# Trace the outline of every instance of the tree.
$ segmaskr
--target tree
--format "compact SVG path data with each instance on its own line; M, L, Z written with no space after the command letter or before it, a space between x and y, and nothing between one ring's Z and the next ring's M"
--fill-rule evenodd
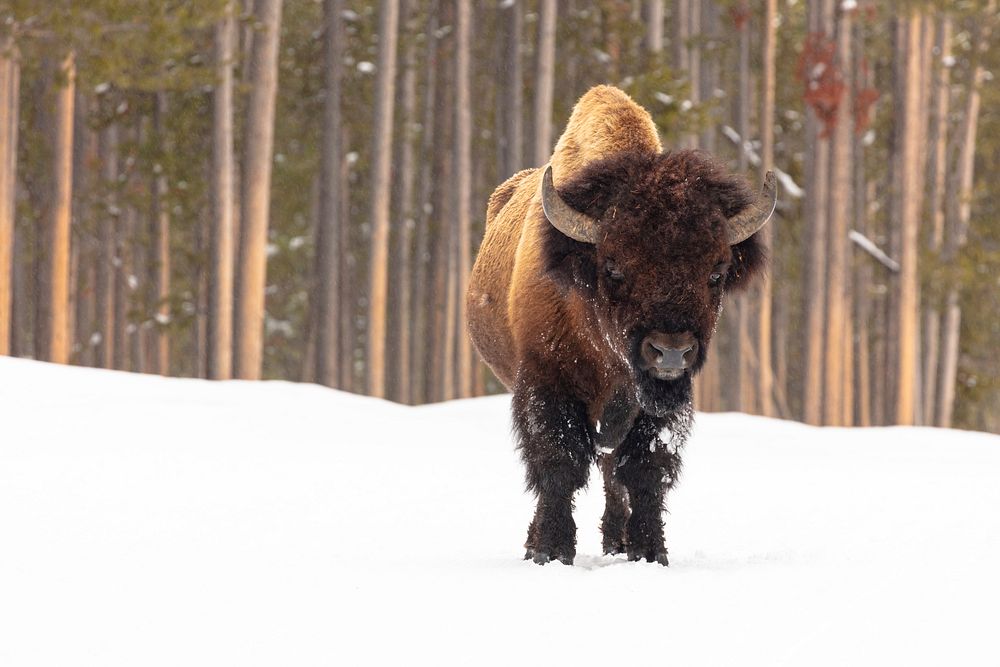
M207 323L207 375L213 379L229 379L232 375L234 260L234 200L233 95L233 62L235 31L232 2L227 2L223 16L215 26L214 44L216 79L213 89L212 162L211 197L212 205L211 250Z
M947 146L948 142L948 119L950 107L951 38L952 22L950 14L945 14L937 21L935 44L936 58L933 65L934 79L931 108L933 112L929 142L930 149L928 170L929 190L929 213L932 223L929 248L933 257L939 255L942 249L944 237L946 178L948 170ZM939 377L941 308L937 298L930 296L926 304L924 329L925 363L923 371L923 412L926 424L937 424L937 393Z
M916 367L919 362L917 345L918 327L918 279L917 275L920 173L922 112L920 94L920 37L921 15L916 12L901 19L904 39L899 46L898 54L904 64L903 98L898 101L898 121L901 127L901 143L899 155L899 168L901 172L899 219L901 237L900 256L899 298L896 305L899 330L899 358L896 368L896 423L906 425L915 423L916 391Z
M282 0L257 0L256 17L262 27L254 40L251 59L252 85L248 109L240 223L239 264L237 268L237 295L235 305L236 375L243 379L260 379L262 370L268 230L274 130L274 118L278 70L277 64L282 4Z
M760 116L759 120L761 145L760 152L761 161L760 170L762 177L774 168L775 74L775 55L776 39L775 28L777 0L766 0L763 21L761 96ZM772 279L764 280L760 288L757 330L758 356L759 360L758 389L761 412L764 416L774 416L774 377L772 359ZM769 251L773 245L773 229L771 225L766 225L759 233L763 246Z
M319 217L317 228L314 303L316 315L316 335L315 378L317 382L333 387L340 386L340 317L342 317L340 300L341 246L341 168L342 157L341 136L341 20L342 0L325 0L323 12L324 24L324 96L320 159L319 190Z
M835 40L836 53L833 65L838 75L835 84L837 90L830 150L827 253L826 329L824 369L824 423L830 425L846 425L844 418L847 384L844 379L847 367L845 356L851 341L848 313L848 244L849 220L853 203L852 193L853 109L851 93L852 81L851 75L852 9L841 6L837 11Z
M69 294L70 278L70 236L72 180L73 115L75 86L75 53L69 50L52 70L52 84L55 88L55 109L52 132L52 193L49 203L47 233L47 254L44 282L46 290L44 296L45 310L43 328L46 337L42 340L42 358L57 363L68 363L70 351Z
M814 73L820 71L813 61L821 58L826 46L826 28L829 24L829 3L825 0L813 0L809 5L808 37L805 51L807 55L800 67L806 86L806 99L808 106L806 122L806 143L810 148L806 168L806 218L808 222L807 236L806 287L803 309L806 315L805 340L805 373L803 407L803 421L812 424L820 424L822 420L823 392L823 353L825 340L826 266L829 142L814 104L808 104L814 95L824 89L824 80L815 78Z
M975 150L981 102L981 89L986 73L982 60L989 44L991 26L990 19L979 21L974 33L972 70L962 117L959 137L960 147L957 168L953 173L952 196L949 203L947 233L944 258L946 262L953 262L967 242L971 209L971 203L975 162ZM936 425L951 428L954 408L962 314L957 281L953 281L948 288L942 337L942 359L938 391L939 400ZM986 13L990 18L995 11L996 2L990 0Z
M471 139L472 131L470 77L471 3L458 1L456 6L455 95L455 156L456 175L454 228L452 235L457 245L455 295L457 306L457 351L458 355L457 368L458 377L457 390L460 397L472 396L472 383L473 363L471 341L466 332L467 311L465 295L471 268L471 192L472 188Z
M554 90L555 62L555 53L556 0L540 0L538 36L537 68L535 82L534 119L534 165L539 166L548 162L553 148L552 135L552 114Z
M0 39L0 166L4 166L0 178L0 355L11 354L13 276L14 218L15 210L20 66L13 38Z
M397 41L399 6L399 0L381 0L379 9L378 52L372 169L372 230L371 235L367 372L368 392L372 396L385 397L385 360L387 320L389 226L389 206L391 195L391 168Z

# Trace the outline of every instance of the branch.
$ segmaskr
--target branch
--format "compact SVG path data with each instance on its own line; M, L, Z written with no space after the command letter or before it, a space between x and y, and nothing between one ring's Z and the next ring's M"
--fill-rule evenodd
M859 232L852 230L848 233L848 238L893 272L899 272L900 265L879 248L876 244Z
M741 147L751 165L755 166L759 166L761 161L759 155L756 151L751 141L742 141L738 132L728 125L722 125L721 132L735 144ZM789 174L777 167L772 167L775 174L781 183L784 191L790 196L797 199L804 197L804 191L792 178Z

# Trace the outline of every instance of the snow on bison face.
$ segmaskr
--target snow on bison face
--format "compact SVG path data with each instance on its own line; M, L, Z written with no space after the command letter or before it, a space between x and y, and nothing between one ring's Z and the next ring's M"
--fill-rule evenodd
M743 178L729 174L706 154L694 150L654 154L625 152L593 163L556 190L550 166L543 177L542 194L544 214L550 223L545 236L546 270L566 289L578 290L593 305L594 321L590 324L631 372L640 406L651 414L662 415L690 401L691 376L702 367L720 310L724 291L744 287L764 263L763 249L754 234L767 222L775 206L776 190L773 174L767 173L762 193L755 196Z

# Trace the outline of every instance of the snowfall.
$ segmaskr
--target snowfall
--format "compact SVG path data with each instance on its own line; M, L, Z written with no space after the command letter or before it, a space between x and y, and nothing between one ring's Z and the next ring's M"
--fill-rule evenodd
M667 529L671 567L601 555L598 525L603 506L599 474L577 498L578 552L575 566L523 562L523 538L533 510L511 434L508 396L411 408L304 384L171 379L0 358L0 666L37 665L616 665L1000 665L1000 436L920 428L833 429L734 414L700 414L685 453L684 476L669 498Z

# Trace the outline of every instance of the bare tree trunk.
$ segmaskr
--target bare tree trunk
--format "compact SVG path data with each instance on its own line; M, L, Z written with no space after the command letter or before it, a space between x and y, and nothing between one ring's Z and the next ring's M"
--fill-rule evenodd
M900 260L900 288L897 314L899 325L899 355L896 373L897 398L895 415L897 424L906 425L915 423L916 387L915 369L919 362L917 346L918 308L918 281L917 270L918 248L920 170L920 126L922 119L920 104L920 14L916 13L904 18L905 49L901 54L905 59L905 91L898 120L902 125L902 144L900 148L901 189L900 216L901 231Z
M515 0L506 7L509 14L506 20L505 44L506 60L503 70L504 76L504 100L505 140L506 147L502 177L508 177L523 168L524 145L522 116L523 98L523 77L520 50L521 46L523 15L522 0ZM505 4L501 3L501 11L504 11Z
M805 378L803 410L803 421L812 424L821 424L823 412L823 354L825 342L826 264L826 245L827 233L829 141L822 134L822 124L811 107L807 113L806 125L807 145L806 175L807 185L806 215L808 222L808 250L805 301L803 308L806 314L805 349ZM827 4L825 0L815 0L809 4L809 33L824 36L827 24L825 18Z
M752 383L750 316L751 304L750 294L742 294L736 297L738 320L736 346L733 361L735 365L736 401L734 408L738 411L751 413L755 411ZM741 142L748 142L750 134L750 111L751 103L750 66L750 39L748 23L737 19L735 27L738 33L738 75L735 119ZM749 165L747 153L742 144L738 147L737 170L742 174L747 173ZM750 12L745 2L741 2L739 12Z
M658 54L662 52L664 39L664 0L646 0L646 14L645 18L646 22L645 47L647 51L652 54Z
M390 340L389 350L391 371L387 380L390 398L405 404L411 403L411 338L413 334L412 298L413 234L416 223L414 200L416 178L415 157L415 144L418 135L417 102L416 24L417 8L414 0L403 0L401 8L405 36L404 65L399 94L399 105L401 136L396 143L396 156L394 160L399 180L394 192L396 214L400 222L391 236L393 245L390 277L393 285L390 295Z
M537 69L535 83L534 118L534 165L539 166L548 162L553 148L552 133L552 117L554 90L555 32L557 7L556 0L539 0L540 7Z
M689 18L691 0L674 0L673 4L671 20L673 30L672 39L672 56L674 69L680 72L687 72L689 67L688 42L690 38L689 29L690 25Z
M167 326L170 322L171 315L169 302L171 281L170 232L170 213L166 201L168 187L165 172L161 169L154 179L153 185L154 247L155 256L153 276L154 318L154 366L151 371L164 375L170 375L170 353ZM155 125L161 146L166 135L166 120L167 108L166 93L160 92L156 94L155 107Z
M117 124L113 119L102 132L99 139L99 149L102 167L102 177L107 197L102 211L98 234L97 273L96 277L97 327L101 339L97 348L96 363L101 368L112 368L114 358L115 286L116 265L115 231L120 213L117 206L118 174L118 147L119 141Z
M19 89L19 61L12 39L0 40L0 166L4 166L0 178L0 355L12 354L11 346L13 311L13 263L18 127Z
M277 61L281 19L282 0L257 0L256 16L262 27L254 40L252 59L253 84L249 102L245 147L246 153L243 179L239 242L240 260L237 269L237 295L235 305L235 340L236 344L235 375L242 379L259 379L262 373L268 227L275 110L278 81Z
M355 387L356 311L355 283L351 252L350 223L351 211L350 204L350 186L351 164L346 155L350 142L349 128L345 123L341 129L341 137L342 157L340 169L340 217L343 223L339 225L340 245L339 274L340 295L339 299L341 314L339 335L341 355L339 388L345 391L354 391Z
M432 251L431 226L433 213L434 145L436 128L437 62L438 45L436 36L438 21L436 0L432 0L428 9L429 14L425 55L426 64L421 127L421 152L422 157L419 199L414 257L413 302L414 316L411 355L411 361L413 368L411 380L411 395L415 403L423 403L430 400L427 379L429 373L428 350L433 347L429 328L432 321L429 284L433 275L430 257ZM519 108L511 110L520 113Z
M72 182L73 115L75 88L75 54L70 50L53 70L53 84L56 89L52 142L53 188L48 210L46 248L48 252L45 276L45 316L41 358L58 363L68 363L70 352L69 309L70 265L70 238Z
M761 145L760 151L762 176L774 168L774 131L773 127L775 111L775 27L777 0L766 0L764 13L762 59L761 111L759 120ZM758 376L758 391L761 415L775 416L772 356L772 278L762 282L759 292L759 306L757 328L757 339L759 363ZM758 235L767 251L773 247L773 226L765 225Z
M990 24L988 20L981 20L977 28L973 43L974 63L961 124L960 151L957 168L953 174L954 183L952 187L954 194L950 201L948 232L945 249L945 261L954 262L967 241L974 176L976 139L981 102L981 88L985 73L982 55L988 49ZM960 328L962 315L958 284L951 284L948 291L942 340L942 362L938 391L939 401L937 425L946 428L952 426L960 344ZM995 2L991 0L986 11L987 17L995 12Z
M210 268L206 330L207 345L206 356L207 373L210 379L224 380L232 377L233 363L234 236L234 207L235 183L233 109L233 64L235 29L233 3L228 2L224 16L215 27L215 57L216 79L213 95L213 129L211 194L212 204L212 229L210 239Z
M455 282L457 357L457 368L458 380L456 388L459 397L472 397L473 361L471 341L467 333L467 305L465 296L471 265L471 219L472 163L471 159L472 137L470 77L471 43L471 3L460 2L456 3L455 95L455 198L455 228L453 234L457 245Z
M933 117L929 144L932 148L929 158L929 211L932 222L930 249L935 262L939 263L944 237L946 178L948 167L947 145L948 141L948 118L950 106L950 66L945 64L951 59L951 18L946 13L937 24L936 42L937 60L932 68L935 75L933 91ZM923 413L927 424L936 424L938 412L938 383L939 379L941 315L940 298L933 294L926 296L924 335L925 351Z
M391 151L396 64L399 0L380 0L378 36L379 41L372 169L372 208L368 336L367 355L367 391L372 396L385 397L385 376L387 317L389 224L389 204L391 196Z
M826 330L824 372L824 423L830 425L844 425L845 400L846 348L850 345L851 337L846 337L848 317L848 239L853 172L851 160L854 124L851 64L851 21L853 10L837 9L835 68L839 71L844 88L838 103L830 150L827 253Z
M342 0L324 0L324 66L325 86L319 191L319 217L317 229L315 275L316 283L314 288L316 321L315 381L331 387L339 387L340 367L340 318L344 316L342 312L340 279L342 254L340 228L343 223L340 214L343 194L340 190L343 153L341 142L341 64L342 41L341 24Z

